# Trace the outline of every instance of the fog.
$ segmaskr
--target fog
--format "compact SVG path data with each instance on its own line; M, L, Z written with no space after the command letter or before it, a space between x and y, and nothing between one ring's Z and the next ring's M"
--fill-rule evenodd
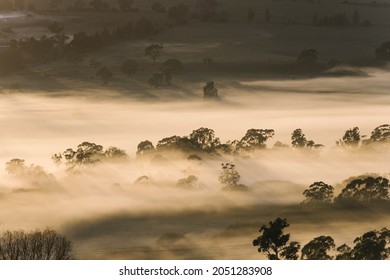
M0 119L1 140L0 161L3 166L12 158L23 158L28 167L32 164L42 166L46 172L38 176L11 177L2 167L0 187L0 231L11 229L30 229L51 227L68 234L74 243L76 258L261 258L251 243L261 225L281 215L291 218L292 237L303 243L320 234L331 234L337 242L351 242L358 235L367 230L384 226L385 216L378 210L362 212L358 218L351 212L326 214L323 210L311 215L293 207L303 201L302 191L315 181L323 181L336 187L336 195L342 188L338 184L349 177L370 173L389 176L388 161L390 154L389 149L350 150L337 147L335 141L341 138L347 129L359 126L361 133L369 136L374 128L390 121L389 104L386 89L390 73L364 68L365 77L334 77L299 80L237 80L219 89L221 100L214 102L203 101L199 90L199 98L184 98L174 101L162 94L153 99L143 100L104 90L95 90L83 97L79 97L77 92L66 92L56 97L50 97L44 92L1 92ZM275 129L275 136L266 143L268 148L246 157L211 157L195 163L178 157L168 157L164 163L152 163L149 158L137 159L135 155L138 142L149 139L155 145L162 138L174 135L184 136L201 127L210 127L223 142L241 138L249 128ZM125 150L130 157L127 163L107 163L81 168L80 174L67 173L64 165L56 166L51 159L52 155L76 146L85 140L108 147L115 146ZM240 182L250 187L248 192L222 192L218 179L222 162L234 162L241 176ZM276 140L290 145L292 131L301 127L307 138L326 147L307 153L290 148L272 149ZM176 187L177 181L190 175L198 176L197 190L183 190ZM156 240L165 233L183 234L163 246ZM141 176L149 176L148 184L138 185L133 183Z

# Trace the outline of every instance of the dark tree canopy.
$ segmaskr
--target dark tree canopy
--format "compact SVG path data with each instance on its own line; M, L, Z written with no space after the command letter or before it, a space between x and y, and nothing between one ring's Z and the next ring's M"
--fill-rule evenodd
M330 260L334 258L328 254L328 251L336 247L333 238L329 236L320 236L315 238L308 243L304 246L303 247L301 251L301 259L306 260Z
M218 90L215 86L213 81L209 81L211 82L207 82L205 86L203 88L204 98L207 99L214 99L218 97Z
M309 188L304 191L303 194L305 197L304 203L331 203L334 197L333 191L334 189L332 186L325 183L321 181L317 182L315 182L309 186Z
M150 56L152 58L153 62L155 62L157 58L161 55L161 51L164 49L163 44L153 44L147 47L146 47L144 51L146 56Z
M372 131L371 136L369 140L370 143L390 143L390 125L388 124L384 124L377 127Z
M214 130L207 128L202 127L196 130L195 130L190 134L189 139L195 143L202 151L207 152L214 152L216 148L220 145L220 140L215 135L215 134Z
M379 231L375 230L367 232L360 237L356 238L354 241L355 245L352 252L353 259L362 260L384 260L389 258L390 254L390 229L384 228Z
M136 154L139 155L144 155L149 152L154 151L154 147L151 141L146 140L139 143L137 147L137 151Z
M337 196L336 201L341 202L346 201L350 201L367 202L381 200L389 200L389 180L385 178L381 177L367 177L362 179L356 179L352 181L343 189L341 193Z
M278 218L273 221L270 221L268 225L263 225L259 231L262 234L256 238L253 242L253 246L258 247L258 251L266 254L269 260L282 260L280 259L294 260L298 259L298 252L301 245L297 242L290 242L290 234L284 234L284 229L288 227L287 219Z
M244 137L240 140L238 144L238 148L239 150L248 151L253 151L257 149L262 149L266 148L266 144L265 144L268 139L273 137L275 133L273 129L249 129L246 133Z
M55 230L47 229L43 231L36 230L36 231L27 233L23 230L13 231L6 231L0 238L0 259L3 260L68 260L72 258L71 253L72 248L71 243L65 236L58 234Z
M321 144L314 144L316 143L312 140L307 140L306 136L305 135L302 131L301 129L298 129L294 130L291 136L292 146L296 148L310 148L308 149L315 148L319 148L324 146Z
M359 145L361 141L360 131L358 127L353 127L355 128L349 129L347 130L344 135L340 140L335 143L340 146L346 146L355 147L359 146Z

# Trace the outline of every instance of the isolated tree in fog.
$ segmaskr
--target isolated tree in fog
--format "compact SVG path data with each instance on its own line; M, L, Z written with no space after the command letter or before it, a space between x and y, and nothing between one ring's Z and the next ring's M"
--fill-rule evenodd
M231 191L244 191L248 190L247 186L238 183L241 177L239 173L236 169L234 164L232 163L222 163L222 169L219 178L219 182L223 185L222 190Z
M328 254L328 251L335 248L335 244L333 238L329 236L320 236L315 238L308 243L304 246L303 247L301 251L301 259L306 260L330 260L334 258Z
M136 154L139 155L143 155L151 151L154 151L154 147L151 141L146 140L139 143L137 147L137 151Z
M298 253L301 245L297 242L290 242L290 234L284 234L284 229L290 226L289 225L286 219L278 218L273 221L270 221L268 225L262 225L259 231L262 234L256 238L253 242L253 246L258 247L258 251L266 254L269 260L279 260L283 259L290 260L298 260Z
M362 179L356 179L350 182L342 191L336 198L336 202L351 201L366 202L382 200L389 200L389 191L390 187L388 179L381 177L373 178L375 177L367 177Z
M180 72L183 68L182 62L180 60L176 59L167 59L163 64L163 69L165 70L169 70L170 73L175 73Z
M16 158L15 158L13 159L12 159L6 163L6 168L5 168L8 174L12 176L16 176L25 175L26 171L26 169L25 160Z
M356 147L360 144L361 140L361 138L360 131L358 127L354 127L353 129L348 129L345 133L343 137L338 141L336 141L336 144L340 146L345 146Z
M321 181L317 182L315 182L309 186L309 188L304 191L303 194L305 197L304 203L329 203L333 201L334 195L333 191L334 189L332 186L325 183Z
M178 181L176 185L178 188L187 189L196 189L198 180L197 176L191 175L186 178L183 178Z
M207 99L213 99L218 97L218 90L215 86L213 81L209 81L211 82L207 82L205 86L203 88L204 98Z
M249 129L246 133L244 137L240 140L237 147L239 150L248 151L252 151L258 149L262 149L266 148L266 144L265 144L268 139L273 137L275 133L273 129Z
M28 233L22 230L16 231L6 231L0 238L0 259L5 260L68 260L72 258L71 253L72 248L71 243L65 236L58 234L55 230L47 229L43 231L38 230Z
M153 44L147 47L146 47L144 51L146 56L150 56L152 58L153 62L155 62L157 58L161 55L161 51L164 49L163 44Z

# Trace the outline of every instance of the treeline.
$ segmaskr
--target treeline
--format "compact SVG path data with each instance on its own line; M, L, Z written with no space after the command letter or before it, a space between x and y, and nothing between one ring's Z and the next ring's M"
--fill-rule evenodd
M323 235L316 237L310 241L301 248L301 243L290 240L290 234L283 231L289 226L286 218L277 218L273 221L269 221L268 225L262 225L259 231L260 235L252 241L252 245L258 248L258 251L265 254L269 260L296 260L300 259L305 260L382 260L390 259L390 230L383 228L380 230L371 230L358 237L353 240L353 248L346 244L336 246L334 239L330 236Z
M140 142L137 147L137 156L152 155L172 151L176 151L181 152L189 156L195 154L207 154L212 155L231 154L236 155L248 153L267 148L266 142L275 135L274 129L249 129L243 137L238 140L234 140L223 143L220 140L215 134L214 130L202 127L193 131L189 136L178 136L176 135L164 138L157 142L156 146L148 140ZM390 144L390 124L384 124L375 128L371 133L370 139L361 134L358 127L348 129L340 140L336 141L336 144L341 147L357 148L362 147L369 147L377 143ZM308 150L322 148L324 145L316 143L312 140L308 139L301 129L295 129L291 135L291 146L278 141L274 144L274 148L286 148L290 147Z

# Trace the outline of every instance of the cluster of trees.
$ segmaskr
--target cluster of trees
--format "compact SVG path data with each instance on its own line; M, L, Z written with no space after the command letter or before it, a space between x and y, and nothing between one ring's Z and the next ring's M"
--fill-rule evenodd
M249 129L243 137L239 140L229 141L225 143L221 143L220 139L216 136L214 130L202 127L193 131L190 135L181 137L176 135L164 138L157 143L155 148L153 143L147 140L140 142L137 148L136 156L149 155L169 151L178 151L188 155L195 154L212 154L216 155L225 154L235 154L248 153L267 148L266 142L275 135L274 129ZM377 127L371 132L371 137L367 139L361 135L358 127L348 129L340 140L336 141L336 144L341 147L357 148L362 147L369 147L375 144L382 144L386 145L390 144L390 125L385 124ZM317 144L312 140L308 140L301 129L295 129L291 135L291 145L293 148L309 150L325 147L321 144ZM276 148L283 148L290 146L277 141L274 146Z
M68 168L68 170L73 170L77 167L94 164L102 162L113 161L128 161L128 156L125 151L120 149L116 147L111 147L104 149L102 145L97 144L89 142L84 142L79 144L75 150L71 148L66 149L64 152L52 155L52 160L57 164L64 163Z
M72 246L70 241L64 236L51 229L46 229L43 231L38 230L31 232L26 232L22 230L14 231L5 231L0 237L0 260L67 260L72 259L71 250L72 252Z
M339 203L362 202L368 202L389 201L390 199L389 193L390 189L389 179L382 177L362 176L352 180L344 187L339 195L335 197L334 193L334 189L332 186L321 181L315 182L308 187L303 193L305 197L304 203L314 204L321 203L333 203L331 202Z
M82 31L76 33L71 37L66 35L62 24L55 22L51 23L47 27L51 33L50 37L45 35L38 39L32 37L18 40L14 39L9 42L10 48L3 51L0 55L0 73L10 73L24 69L28 64L49 62L61 59L66 59L72 63L77 64L82 62L87 53L94 51L116 41L126 40L138 38L143 38L158 33L158 30L150 19L142 18L133 23L128 23L117 27L110 30L106 28L92 34L88 34Z
M164 138L157 143L156 147L148 140L140 142L137 148L137 155L140 156L155 153L171 151L179 151L188 154L193 154L200 153L211 154L228 153L249 152L258 149L266 148L266 141L274 135L274 131L271 129L251 129L239 140L230 141L224 144L222 144L219 138L215 136L214 130L202 127L195 130L188 136L173 136Z
M259 231L260 235L252 242L253 246L258 247L258 251L265 254L269 260L295 260L299 259L306 260L330 260L334 259L339 260L385 260L390 258L390 230L383 228L380 230L375 230L369 231L354 239L352 248L346 244L336 247L334 240L331 236L319 236L310 241L301 248L301 243L294 241L290 241L290 234L284 232L285 228L290 227L286 218L277 218L273 221L269 221L268 225L262 225Z
M312 24L318 26L342 26L351 25L351 24L356 26L358 25L369 26L371 25L370 21L367 20L361 21L360 16L357 10L356 9L350 19L345 12L339 13L334 14L329 16L327 15L321 17L316 14L313 16L312 20Z

